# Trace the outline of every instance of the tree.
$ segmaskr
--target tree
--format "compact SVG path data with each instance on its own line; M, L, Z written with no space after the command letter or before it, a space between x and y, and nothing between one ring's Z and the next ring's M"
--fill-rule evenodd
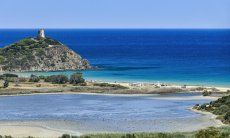
M85 80L82 75L82 73L78 72L73 74L72 74L70 78L70 83L73 84L78 84L86 82L85 81Z
M69 80L67 79L69 78L64 75L51 75L53 76L49 76L45 78L45 82L50 82L60 84L64 84L68 82Z
M40 80L41 79L37 76L32 74L30 77L29 82L39 82Z

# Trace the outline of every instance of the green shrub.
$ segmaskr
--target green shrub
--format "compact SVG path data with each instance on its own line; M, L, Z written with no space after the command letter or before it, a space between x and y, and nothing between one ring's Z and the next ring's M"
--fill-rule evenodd
M225 122L230 123L230 111L228 111L224 117L224 121L227 121Z
M53 76L49 76L45 78L45 82L50 82L58 84L64 84L68 82L69 81L67 76L63 75L51 75Z
M40 80L41 79L37 76L32 74L30 77L29 82L39 82Z
M9 84L8 80L4 80L3 87L3 88L7 88L9 85Z
M221 105L220 107L215 109L213 112L214 114L219 115L225 114L226 112L230 111L230 110L229 106L225 105Z
M5 73L7 74L3 74L2 77L12 78L10 77L14 78L17 78L19 76L15 74Z
M213 127L211 127L207 129L203 129L197 132L195 135L196 138L220 138L220 131L217 129Z
M105 87L112 87L118 89L127 89L127 87L117 84L101 83L95 83L92 85L96 86Z
M70 83L73 84L78 84L86 82L85 81L85 80L82 75L82 73L78 72L79 73L75 73L71 75L70 79Z
M201 94L204 96L210 96L212 93L206 90Z
M40 80L45 80L46 78L47 77L42 75L40 76L39 77Z
M3 56L0 56L0 63L3 63L5 59Z
M63 138L70 138L72 137L68 134L64 134L60 137Z

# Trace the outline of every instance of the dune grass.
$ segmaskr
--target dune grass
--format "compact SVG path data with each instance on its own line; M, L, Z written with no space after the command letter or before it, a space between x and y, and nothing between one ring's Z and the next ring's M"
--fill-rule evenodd
M118 133L113 133L95 134L91 134L80 136L71 136L67 134L62 135L60 138L230 138L230 126L225 126L227 127L216 128L212 127L205 129L200 130L195 132L171 133L130 133L126 134Z

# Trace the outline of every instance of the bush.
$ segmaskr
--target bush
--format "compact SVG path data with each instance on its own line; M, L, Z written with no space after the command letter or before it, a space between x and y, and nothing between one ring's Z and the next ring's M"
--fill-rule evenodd
M41 79L37 76L32 74L30 77L29 82L39 82L40 80Z
M63 138L70 138L72 137L68 134L64 134L60 137Z
M210 96L212 93L206 90L201 94L204 96Z
M224 117L224 120L228 123L230 123L230 111L228 111Z
M225 105L221 105L220 107L215 109L213 113L217 115L221 115L226 113L226 112L230 111L230 110L229 106Z
M39 76L40 81L41 79L44 80L46 79L46 76L41 76L43 75Z
M73 84L78 84L86 82L84 81L86 80L82 77L82 73L75 73L71 75L70 79L70 83Z
M117 84L101 83L95 83L92 85L102 87L111 87L117 89L127 89L127 87Z
M13 78L17 78L19 76L15 74L6 73L6 74L1 75L1 77Z
M3 63L5 59L3 56L0 56L0 63Z
M197 132L195 135L196 138L220 138L220 134L219 130L213 127L211 127L207 129L203 129Z
M9 85L9 84L8 80L4 80L3 87L3 88L7 88Z
M63 75L51 75L53 76L49 76L45 78L45 82L50 82L58 84L64 84L68 82L69 81L67 76Z

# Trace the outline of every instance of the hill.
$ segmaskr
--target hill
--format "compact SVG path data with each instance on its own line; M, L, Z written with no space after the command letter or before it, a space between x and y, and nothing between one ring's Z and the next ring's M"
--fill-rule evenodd
M87 60L82 58L81 56L73 51L63 44L51 38L47 38L44 34L40 34L40 30L39 33L38 37L34 38L26 38L10 45L0 49L0 70L3 71L13 71L17 72L28 71L47 71L68 70L80 70L89 69L91 68Z

